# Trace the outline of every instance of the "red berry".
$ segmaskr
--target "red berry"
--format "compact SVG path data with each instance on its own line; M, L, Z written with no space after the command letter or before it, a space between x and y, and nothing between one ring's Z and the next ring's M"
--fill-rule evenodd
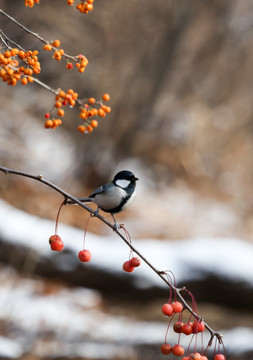
M72 69L73 68L73 64L69 62L66 64L67 69Z
M172 346L169 344L165 344L167 343L161 345L161 350L162 354L166 354L164 355L170 354L172 350Z
M140 258L138 257L134 257L130 260L130 264L132 267L136 267L140 266L141 262Z
M182 360L190 360L190 357L188 356L184 357L183 356Z
M177 356L183 356L184 354L184 349L181 345L177 344L173 346L172 349L172 353Z
M183 310L183 306L182 303L181 303L177 301L176 301L171 304L173 308L173 311L176 313L178 313L182 311Z
M201 360L201 356L202 357L200 353L197 352L195 353L190 354L190 360Z
M56 235L52 235L49 239L49 242L52 250L55 251L62 251L64 246L64 245L62 241L60 236Z
M167 316L171 316L173 313L173 308L171 304L167 303L162 306L162 310L163 314L165 314Z
M208 358L206 356L202 355L200 359L201 360L208 360Z
M225 356L224 355L219 353L220 354L216 354L214 358L214 360L225 360Z
M191 323L187 323L183 325L182 328L182 333L186 334L184 335L188 335L192 334L193 330L192 325Z
M81 262L89 262L91 258L91 254L89 250L84 250L80 251L78 256Z
M176 321L178 322L175 322L173 326L174 332L179 333L183 332L182 331L182 327L184 324L184 323L180 321Z
M123 266L123 270L127 272L132 272L134 269L133 265L132 267L130 261L125 261L127 262L124 262Z
M50 117L50 113L48 112L43 116L47 119L51 118Z
M205 329L205 323L203 321L199 321L195 320L193 324L193 333L203 332Z

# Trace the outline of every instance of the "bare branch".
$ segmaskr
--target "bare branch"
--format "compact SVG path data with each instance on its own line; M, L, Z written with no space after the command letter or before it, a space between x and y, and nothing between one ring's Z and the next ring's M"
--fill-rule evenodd
M159 270L150 263L148 259L135 248L122 234L119 230L115 229L114 224L109 222L102 216L86 205L82 203L79 199L73 196L49 181L44 179L42 175L35 175L17 170L11 169L1 166L0 167L0 171L4 172L6 175L11 174L27 177L40 182L51 188L62 195L66 199L64 200L70 199L84 209L89 212L100 220L114 231L131 249L135 253L165 282L176 294L178 298L183 302L184 308L188 310L198 321L203 321L207 330L209 331L210 335L210 339L207 347L211 346L214 337L220 342L222 342L222 335L216 331L211 328L192 308L186 301L182 295L181 296L181 291L188 290L184 287L182 288L178 288L171 283L166 276L166 272Z

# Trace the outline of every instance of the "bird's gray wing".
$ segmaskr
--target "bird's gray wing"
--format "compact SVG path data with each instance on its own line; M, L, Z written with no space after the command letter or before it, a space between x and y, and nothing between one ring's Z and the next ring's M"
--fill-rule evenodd
M94 198L96 195L101 194L105 192L105 186L103 185L99 187L92 192L93 193L89 195L89 198Z

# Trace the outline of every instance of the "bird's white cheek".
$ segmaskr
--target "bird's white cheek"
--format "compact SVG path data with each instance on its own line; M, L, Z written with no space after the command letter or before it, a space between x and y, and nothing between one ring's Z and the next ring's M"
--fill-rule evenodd
M130 182L129 180L121 179L120 179L116 181L116 185L120 187L125 189L126 188L129 186Z

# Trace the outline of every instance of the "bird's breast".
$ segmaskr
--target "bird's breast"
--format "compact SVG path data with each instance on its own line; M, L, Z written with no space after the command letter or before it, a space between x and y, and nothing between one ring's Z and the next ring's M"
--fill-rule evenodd
M111 188L106 190L106 192L98 194L94 197L93 202L97 204L99 208L107 212L111 212L113 209L117 208L121 205L122 201L127 195L126 191L125 191L121 188L117 187L113 187Z

